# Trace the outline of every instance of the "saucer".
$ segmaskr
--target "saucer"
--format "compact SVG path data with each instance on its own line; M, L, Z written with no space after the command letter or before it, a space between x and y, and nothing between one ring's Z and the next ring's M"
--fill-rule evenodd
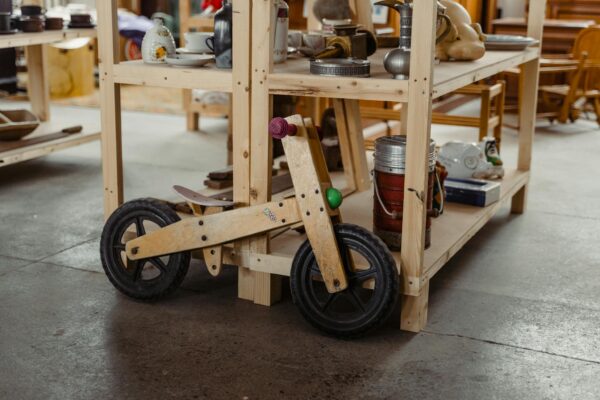
M20 30L16 29L12 29L14 30L4 31L0 31L0 35L8 35L17 33Z
M198 50L190 50L186 48L177 48L176 51L179 54L199 55L210 55L214 53L212 52L206 52Z
M165 60L167 64L174 66L181 67L200 67L214 60L214 55L198 54L178 54L171 56L167 56Z

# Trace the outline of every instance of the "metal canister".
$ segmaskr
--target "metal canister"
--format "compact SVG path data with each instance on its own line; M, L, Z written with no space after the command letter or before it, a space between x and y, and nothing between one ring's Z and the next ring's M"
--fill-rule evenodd
M405 188L406 153L406 136L389 136L380 138L375 143L374 194L374 233L380 237L391 250L399 251L401 246L403 208ZM433 211L433 190L435 182L435 170L436 160L435 143L432 139L430 144L429 159L429 179L426 200L428 213L426 227L426 239L425 248L429 247L431 243L431 215Z

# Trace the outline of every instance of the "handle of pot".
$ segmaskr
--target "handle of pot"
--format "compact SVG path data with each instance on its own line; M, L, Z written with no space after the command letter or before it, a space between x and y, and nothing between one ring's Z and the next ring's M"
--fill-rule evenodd
M207 38L206 37L205 43L209 48L213 53L214 51L214 36L212 36Z
M444 14L440 14L439 17L441 17L444 21L446 25L446 27L444 31L438 36L436 40L436 44L438 44L446 38L450 33L452 31L453 25L452 21L449 16Z

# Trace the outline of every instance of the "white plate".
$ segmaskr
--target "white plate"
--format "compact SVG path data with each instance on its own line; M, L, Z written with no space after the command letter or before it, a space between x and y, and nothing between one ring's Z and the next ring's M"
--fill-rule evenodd
M532 38L522 36L510 35L486 35L487 37L485 42L485 46L487 50L523 50L528 47L535 44L540 42Z
M177 48L176 51L176 53L181 54L190 54L199 55L214 54L211 52L204 52L192 50L190 50L186 48Z
M168 56L166 59L166 63L173 66L184 67L199 67L203 66L208 63L214 61L214 56L212 55L183 54L178 54L173 56Z

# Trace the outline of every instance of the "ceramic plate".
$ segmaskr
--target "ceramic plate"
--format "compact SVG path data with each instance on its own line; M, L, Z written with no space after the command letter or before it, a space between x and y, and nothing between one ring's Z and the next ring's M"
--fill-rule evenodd
M486 50L497 50L516 51L523 50L532 45L539 43L536 39L531 38L522 36L512 35L486 35L487 37L485 43Z
M214 60L214 55L190 54L178 54L176 55L166 57L166 63L173 66L186 67L200 67Z
M186 48L177 48L176 51L178 54L191 55L207 55L214 54L211 52L207 53L207 52L198 51L190 50Z

